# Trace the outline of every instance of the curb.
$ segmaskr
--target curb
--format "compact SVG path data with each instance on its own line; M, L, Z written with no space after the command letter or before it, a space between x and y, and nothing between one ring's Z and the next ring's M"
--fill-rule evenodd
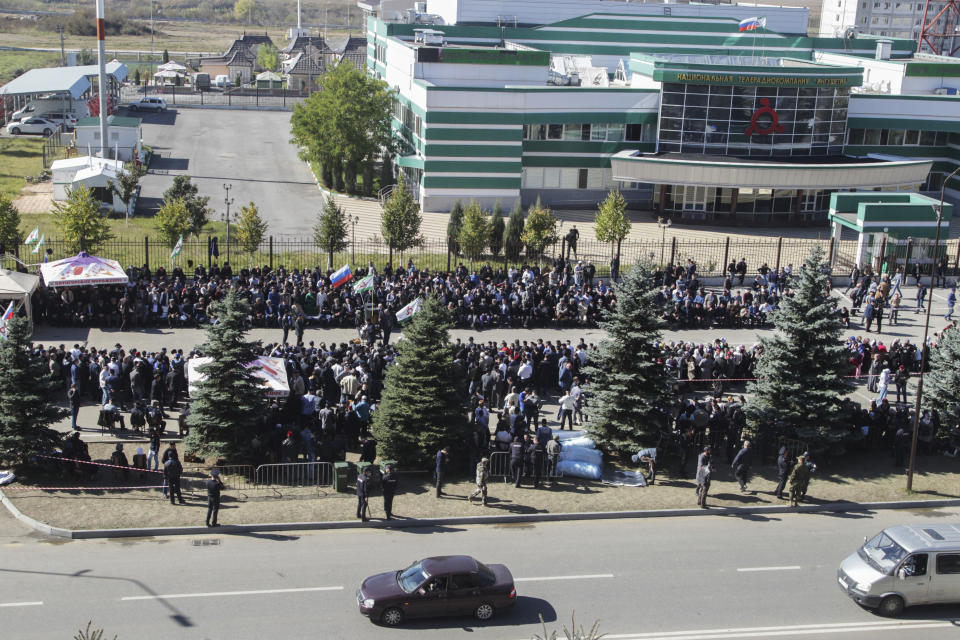
M753 507L724 507L705 510L696 508L640 511L527 514L500 516L473 516L441 518L361 522L354 520L343 521L278 523L223 525L213 529L203 526L112 529L90 529L72 530L55 527L38 521L20 512L0 489L0 501L14 517L36 530L47 535L73 539L82 539L190 535L215 533L232 534L263 532L354 529L400 529L420 527L442 527L456 525L506 524L589 520L658 518L663 517L742 516L790 513L815 513L858 512L878 510L960 507L960 499L942 500L924 500L864 503L840 502L817 505L806 505L796 508L788 506Z

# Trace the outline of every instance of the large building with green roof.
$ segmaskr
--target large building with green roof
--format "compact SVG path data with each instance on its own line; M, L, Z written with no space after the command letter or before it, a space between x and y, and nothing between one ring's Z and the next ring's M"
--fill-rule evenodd
M396 162L426 211L447 211L458 200L510 208L518 199L527 206L538 198L554 207L593 208L611 188L621 189L631 206L689 219L740 224L825 223L832 193L847 191L939 191L944 176L960 163L960 63L955 59L913 54L914 41L872 37L826 38L806 36L807 10L749 5L642 4L603 0L508 3L497 0L436 0L407 7L384 0L382 4L360 3L367 12L368 70L396 90L394 129L402 148ZM762 13L767 27L741 32L739 22ZM948 185L948 197L960 198L960 180Z

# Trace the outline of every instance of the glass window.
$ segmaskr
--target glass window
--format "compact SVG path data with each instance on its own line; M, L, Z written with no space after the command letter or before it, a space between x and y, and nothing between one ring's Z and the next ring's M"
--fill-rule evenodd
M591 128L590 135L590 139L593 141L601 141L605 140L607 131L607 124L595 124L589 125Z
M556 168L543 168L543 188L559 188L560 184L560 169Z
M947 144L949 135L945 132L936 132L936 140L935 144L938 146L943 146Z
M575 168L564 168L559 170L559 188L566 189L574 189L578 188L579 178L579 169Z
M477 579L473 576L469 574L458 574L451 577L448 588L451 590L469 590L479 586Z
M881 532L862 546L858 553L859 557L884 574L891 575L893 570L906 555L906 551L885 533Z
M932 131L921 131L919 136L920 142L918 143L922 146L934 146L936 143L936 132Z
M589 189L598 190L604 188L604 170L592 168L587 170L587 188Z
M591 140L591 124L588 123L581 125L581 140L586 141Z
M701 107L706 106L708 102L708 96L703 94L696 94L688 93L686 97L685 104L688 107L692 106Z
M628 124L625 128L625 140L630 141L640 141L643 137L643 125L639 124Z
M960 574L960 554L938 554L936 562L936 572L939 574Z
M588 169L584 168L580 168L578 172L578 180L577 189L586 189L588 186Z
M904 143L906 145L917 145L919 138L919 131L915 130L908 130L905 132Z
M621 124L607 124L607 141L621 141L624 139L625 125Z
M538 189L543 188L544 182L544 169L537 167L523 169L524 185L525 188L529 188Z
M895 129L888 131L887 144L891 146L902 146L904 138L905 130L899 130Z
M567 124L563 126L563 140L582 140L582 125L578 124Z
M900 567L899 571L901 571L907 576L922 576L927 575L927 570L928 558L927 554L913 554L906 559Z
M684 94L664 91L663 94L663 104L676 105L682 105L684 102Z
M877 129L868 129L864 131L864 145L880 145L880 138L881 130Z
M562 139L563 135L563 125L559 124L551 124L547 126L547 139L552 140L558 140Z

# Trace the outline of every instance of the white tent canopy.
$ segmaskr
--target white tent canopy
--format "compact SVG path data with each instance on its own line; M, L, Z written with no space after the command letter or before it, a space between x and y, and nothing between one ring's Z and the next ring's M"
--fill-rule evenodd
M40 265L42 277L47 287L93 286L97 285L124 284L128 283L128 278L119 263L113 260L91 256L84 252L75 256Z
M245 367L258 367L252 374L261 380L266 392L267 397L285 397L289 395L289 386L285 364L282 358L261 356ZM213 360L209 357L196 357L187 360L187 367L188 387L192 393L195 387L207 377L197 369Z
M0 301L17 300L22 302L25 308L28 319L33 322L31 296L38 286L40 279L38 275L0 269Z
M163 70L157 72L153 74L155 78L173 78L184 77L184 74L173 70Z
M187 72L187 67L183 65L173 61L169 61L169 62L162 64L157 67L159 71L163 72L167 71L178 72Z

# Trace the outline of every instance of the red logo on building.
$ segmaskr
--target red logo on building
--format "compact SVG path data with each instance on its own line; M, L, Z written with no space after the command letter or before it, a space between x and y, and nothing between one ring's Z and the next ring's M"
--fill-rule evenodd
M755 135L769 135L773 133L781 133L785 131L785 127L779 124L779 117L776 111L770 105L770 100L765 97L760 99L761 108L757 109L753 114L751 118L751 124L746 128L745 133L748 137Z

